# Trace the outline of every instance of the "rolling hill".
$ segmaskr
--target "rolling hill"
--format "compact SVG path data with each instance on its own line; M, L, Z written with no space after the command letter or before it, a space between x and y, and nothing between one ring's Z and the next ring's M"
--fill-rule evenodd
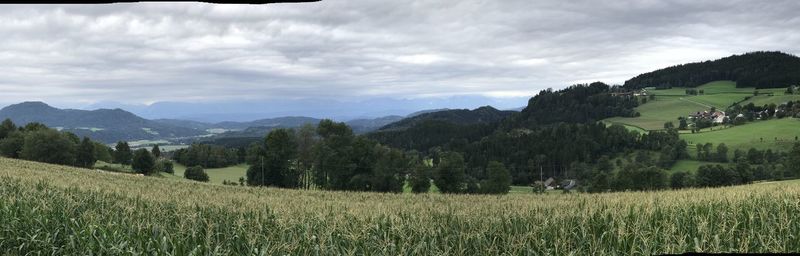
M469 125L483 123L489 123L498 122L518 112L512 111L504 111L498 110L490 106L484 106L471 110L465 109L447 110L423 113L383 126L379 130L383 131L394 130L404 130L419 124L425 121L429 121L433 120L437 121L441 121L458 125Z
M630 89L638 89L648 87L670 88L675 87L696 87L711 82L721 80L729 80L736 81L738 87L773 88L777 88L800 84L800 57L780 52L752 52L739 55L734 55L716 60L684 64L666 68L639 75L625 82L624 87Z
M751 87L739 87L735 81L713 81L697 87L698 90L704 90L704 95L687 95L684 88L674 88L662 90L648 90L648 94L654 94L656 99L651 99L635 108L640 115L639 117L616 117L605 119L604 122L624 124L648 130L660 130L667 121L677 124L677 118L693 112L707 110L713 107L723 110L735 103L745 104L752 102L757 105L762 105L772 103L779 104L789 101L800 100L800 94L785 94L785 88L759 89ZM752 95L755 90L761 93L757 96Z
M139 117L129 112L119 109L78 110L72 109L58 109L41 102L23 102L0 109L0 120L8 118L17 124L22 125L32 122L38 122L57 129L74 133L79 136L86 136L94 140L110 143L122 140L128 141L141 140L150 140L196 136L206 134L203 131L156 122Z

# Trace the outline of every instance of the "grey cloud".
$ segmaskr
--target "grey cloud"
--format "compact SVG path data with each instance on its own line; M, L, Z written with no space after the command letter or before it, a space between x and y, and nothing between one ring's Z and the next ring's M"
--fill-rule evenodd
M376 97L411 98L434 96L477 95L496 97L532 95L546 87L560 88L575 83L601 80L610 83L619 83L639 73L680 63L710 59L756 50L779 50L795 54L800 53L799 17L800 1L516 1L463 1L447 0L409 1L327 0L319 3L254 6L189 3L161 3L78 6L9 6L0 10L0 67L5 75L0 80L0 102L9 103L30 99L70 102L116 101L135 104L163 101L191 101L249 99L334 97L339 100Z

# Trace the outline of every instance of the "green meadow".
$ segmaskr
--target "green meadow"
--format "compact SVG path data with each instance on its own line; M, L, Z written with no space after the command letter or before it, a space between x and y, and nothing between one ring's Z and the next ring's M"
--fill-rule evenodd
M731 155L734 149L747 150L752 147L760 150L769 149L785 151L789 150L797 140L795 138L800 138L800 120L793 118L784 118L775 120L757 121L734 127L709 132L691 133L684 133L680 134L681 139L685 140L689 145L690 152L694 152L694 145L700 143L712 143L716 146L720 143L724 143L729 147Z
M698 90L704 90L704 95L685 95L686 88L674 88L663 90L648 89L648 93L656 95L654 100L649 100L635 109L642 116L633 118L617 117L605 119L606 123L616 123L625 124L649 130L661 130L665 122L672 122L677 125L677 118L694 112L708 110L712 107L722 110L735 103L746 104L750 102L759 105L774 103L779 104L791 100L800 100L800 94L785 95L785 88L765 89L759 89L760 96L753 96L754 88L736 88L736 83L732 81L716 81L697 87ZM746 101L745 97L753 97ZM770 92L774 96L767 96Z

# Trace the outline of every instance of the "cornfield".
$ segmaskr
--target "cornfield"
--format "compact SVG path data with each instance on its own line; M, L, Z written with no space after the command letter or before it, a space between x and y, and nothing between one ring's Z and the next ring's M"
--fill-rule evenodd
M103 173L60 166L0 158L0 254L99 255L473 255L654 254L692 252L796 252L800 249L800 190L794 181L711 189L629 193L489 196L482 195L392 194L290 190L267 188L248 188Z

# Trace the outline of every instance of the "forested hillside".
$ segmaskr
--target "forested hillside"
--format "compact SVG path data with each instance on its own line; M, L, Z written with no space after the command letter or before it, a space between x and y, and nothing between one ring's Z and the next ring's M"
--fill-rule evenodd
M446 110L424 113L414 116L386 125L380 129L384 131L389 130L402 130L407 129L416 125L433 121L441 121L453 124L462 125L471 125L497 122L515 113L514 111L504 111L498 110L490 106L484 106L473 110L464 109Z
M776 88L800 84L800 57L780 52L753 52L740 55L734 55L716 60L685 64L670 67L639 75L625 82L624 87L628 89L637 89L647 87L669 88L674 87L694 87L714 81L723 80L737 81L737 87Z
M637 99L630 97L619 97L612 95L612 91L619 89L600 82L595 83L574 85L564 89L556 91L550 89L541 91L538 95L530 99L527 107L510 123L511 127L528 127L562 122L573 123L583 123L592 122L615 116L631 117L637 115L632 109L639 105Z

